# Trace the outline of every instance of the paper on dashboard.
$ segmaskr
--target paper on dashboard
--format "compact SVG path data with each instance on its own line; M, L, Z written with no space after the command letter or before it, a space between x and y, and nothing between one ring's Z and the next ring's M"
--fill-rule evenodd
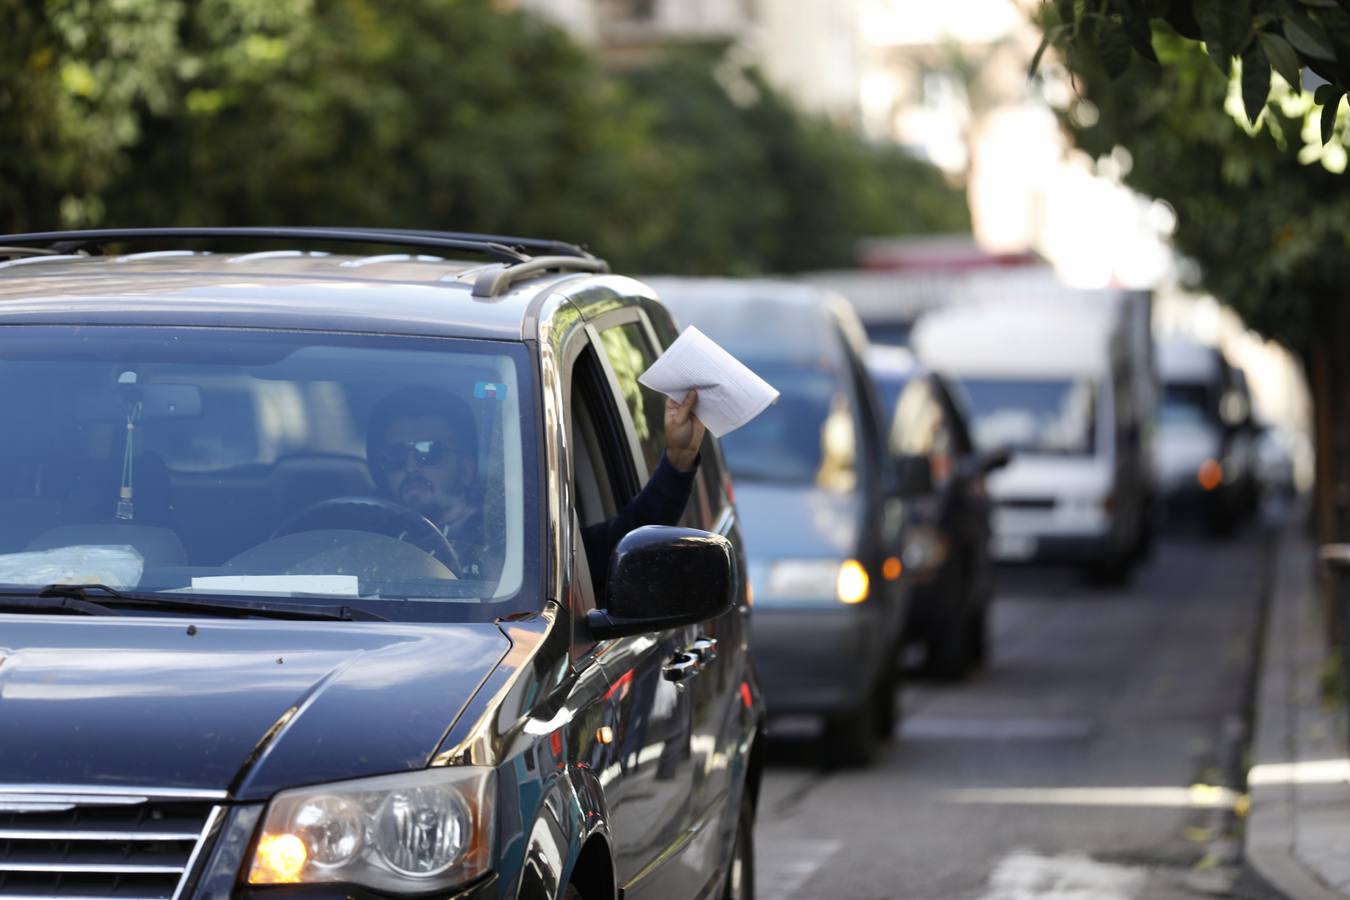
M644 386L682 402L690 388L698 391L695 413L708 429L719 438L752 420L779 398L779 392L698 329L690 325L638 379Z

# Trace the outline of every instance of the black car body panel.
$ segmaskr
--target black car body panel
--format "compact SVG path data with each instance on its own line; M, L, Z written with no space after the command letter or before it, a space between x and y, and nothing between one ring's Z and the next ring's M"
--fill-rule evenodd
M257 615L226 617L115 606L103 616L0 613L0 779L8 804L44 809L58 790L77 816L108 804L196 804L202 837L182 844L182 879L165 882L165 899L391 897L362 883L251 886L246 880L268 809L279 793L310 785L333 786L373 777L491 769L495 815L490 872L429 894L450 898L561 897L569 883L583 885L584 896L716 897L726 876L742 804L753 804L758 792L764 704L749 658L749 588L739 522L718 444L709 438L683 525L720 535L732 545L734 607L709 622L601 641L588 634L584 615L598 605L581 547L575 473L583 463L578 418L583 368L605 389L585 415L610 418L613 483L603 487L617 502L651 470L625 371L604 340L612 328L636 329L654 354L676 337L674 325L649 288L618 276L542 273L489 300L471 296L475 267L439 261L290 254L0 262L0 327L40 324L161 326L340 332L353 338L411 335L507 342L528 353L530 445L522 477L539 487L520 502L539 505L524 517L538 550L506 615L469 603L437 622L436 604L390 606L408 621L292 621ZM677 686L666 673L671 662L697 652L696 676ZM318 452L299 461L331 466L350 461ZM195 477L198 490L220 490L208 476ZM57 884L27 893L69 894Z
M409 626L392 623L341 623L165 619L40 617L9 618L0 636L0 714L6 737L0 744L0 782L230 790L239 800L264 799L280 788L426 767L455 715L511 645L496 625Z

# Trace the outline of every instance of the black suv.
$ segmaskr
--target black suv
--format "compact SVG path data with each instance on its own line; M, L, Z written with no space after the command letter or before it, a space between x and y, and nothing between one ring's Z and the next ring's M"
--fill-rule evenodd
M737 520L716 441L707 438L682 522L630 530L607 559L587 559L581 530L615 518L661 460L663 401L635 380L676 333L649 289L572 245L492 236L327 229L146 229L0 237L0 409L7 426L0 468L0 897L142 900L243 897L745 897L753 891L752 835L764 707L747 658L748 598ZM391 493L389 473L406 468L456 478L475 509L477 539L465 542L400 500L429 486L412 477ZM376 443L371 436L390 397L418 411L443 406L456 425L447 438ZM397 253L333 255L318 249L353 245Z

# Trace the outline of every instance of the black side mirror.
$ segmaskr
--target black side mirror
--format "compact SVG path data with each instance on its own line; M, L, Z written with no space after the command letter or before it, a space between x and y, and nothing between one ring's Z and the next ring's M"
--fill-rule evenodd
M734 557L730 542L724 537L696 529L662 526L643 526L626 534L610 557L605 594L605 608L589 611L586 618L593 638L599 640L690 625L713 619L729 611L733 607Z
M1012 450L1006 446L999 446L983 453L981 457L981 469L983 475L1006 467L1012 459Z
M927 455L907 454L898 457L895 462L896 482L896 495L902 498L912 498L932 493L935 489L931 461Z

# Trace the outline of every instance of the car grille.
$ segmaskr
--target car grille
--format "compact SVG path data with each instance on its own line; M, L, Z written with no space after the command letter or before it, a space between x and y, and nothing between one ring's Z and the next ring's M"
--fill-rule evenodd
M82 789L0 787L0 900L38 900L84 898L98 900L173 900L180 892L207 836L219 816L218 796L179 791L111 792Z

